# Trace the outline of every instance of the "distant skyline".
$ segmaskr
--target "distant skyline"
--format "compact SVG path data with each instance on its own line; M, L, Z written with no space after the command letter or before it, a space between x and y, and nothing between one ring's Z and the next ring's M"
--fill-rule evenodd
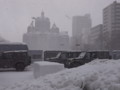
M102 14L103 8L104 8L115 1L115 0L0 0L0 36L10 41L20 42L22 41L22 37L25 32L27 32L27 28L29 24L30 24L32 20L31 18L34 17L38 17L40 16L42 11L46 12L45 13L45 16L49 17L51 22L51 25L55 22L58 27L59 27L61 31L68 31L70 35L71 33L72 26L71 24L72 20L72 16L81 15L83 15L89 13L91 14L92 24L92 26L94 26L102 23ZM116 0L116 1L120 2L120 0Z

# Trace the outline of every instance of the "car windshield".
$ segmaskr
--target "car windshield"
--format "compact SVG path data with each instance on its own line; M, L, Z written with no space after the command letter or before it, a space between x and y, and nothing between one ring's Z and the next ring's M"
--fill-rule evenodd
M75 59L80 59L84 57L86 53L87 52L84 52L80 53L78 57Z
M61 54L61 52L59 52L56 56L56 58L59 58Z

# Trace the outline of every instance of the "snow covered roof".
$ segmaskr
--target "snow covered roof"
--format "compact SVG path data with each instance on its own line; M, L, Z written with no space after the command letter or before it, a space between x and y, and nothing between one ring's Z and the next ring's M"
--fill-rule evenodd
M16 52L27 52L27 50L15 50L11 51L4 51L4 53Z
M22 45L26 43L16 42L11 42L7 41L9 42L0 42L0 45L6 44L8 45L11 44L9 45L14 44L22 44Z

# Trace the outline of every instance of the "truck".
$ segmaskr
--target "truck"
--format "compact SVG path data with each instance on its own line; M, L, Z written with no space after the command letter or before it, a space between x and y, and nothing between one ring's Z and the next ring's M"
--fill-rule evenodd
M23 71L25 68L26 67L31 64L31 58L28 54L28 51L26 50L17 50L13 51L6 51L0 52L0 68L14 68L18 71Z
M77 57L72 58L68 58L65 65L66 65L67 68L71 68L80 66L85 64L86 63L93 61L91 60L100 59L111 59L112 58L109 51L83 51L80 53L79 54Z

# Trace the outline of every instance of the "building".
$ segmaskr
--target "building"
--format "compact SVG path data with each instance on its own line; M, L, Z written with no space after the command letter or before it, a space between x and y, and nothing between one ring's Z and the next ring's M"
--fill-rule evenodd
M23 36L23 42L25 42L28 46L30 50L67 50L71 49L69 47L69 37L67 33L61 32L60 33L58 26L57 28L56 24L53 24L51 28L50 26L50 22L49 18L45 17L44 12L42 12L41 15L41 17L33 18L34 20L28 27L27 34L26 32Z
M116 50L120 49L120 3L119 3L116 1L114 1L114 2L105 8L104 7L103 14L103 31L105 43L104 42L106 49L114 50Z
M80 50L84 48L84 44L87 44L88 42L88 36L90 32L91 24L91 19L89 14L87 14L83 16L74 16L72 20L72 36L73 38L72 40L73 44L72 42L73 46L72 44L74 50Z
M45 17L44 12L41 12L41 17L36 17L38 18L33 17L33 18L35 21L35 30L38 31L42 32L46 32L50 30L50 21L48 17Z
M92 27L90 31L89 39L90 43L89 42L90 48L90 50L100 50L104 49L103 40L104 42L103 37L103 26L104 25L100 24L99 25Z
M69 50L69 36L67 35L61 34L47 33L25 33L23 37L23 41L27 44L30 50Z

